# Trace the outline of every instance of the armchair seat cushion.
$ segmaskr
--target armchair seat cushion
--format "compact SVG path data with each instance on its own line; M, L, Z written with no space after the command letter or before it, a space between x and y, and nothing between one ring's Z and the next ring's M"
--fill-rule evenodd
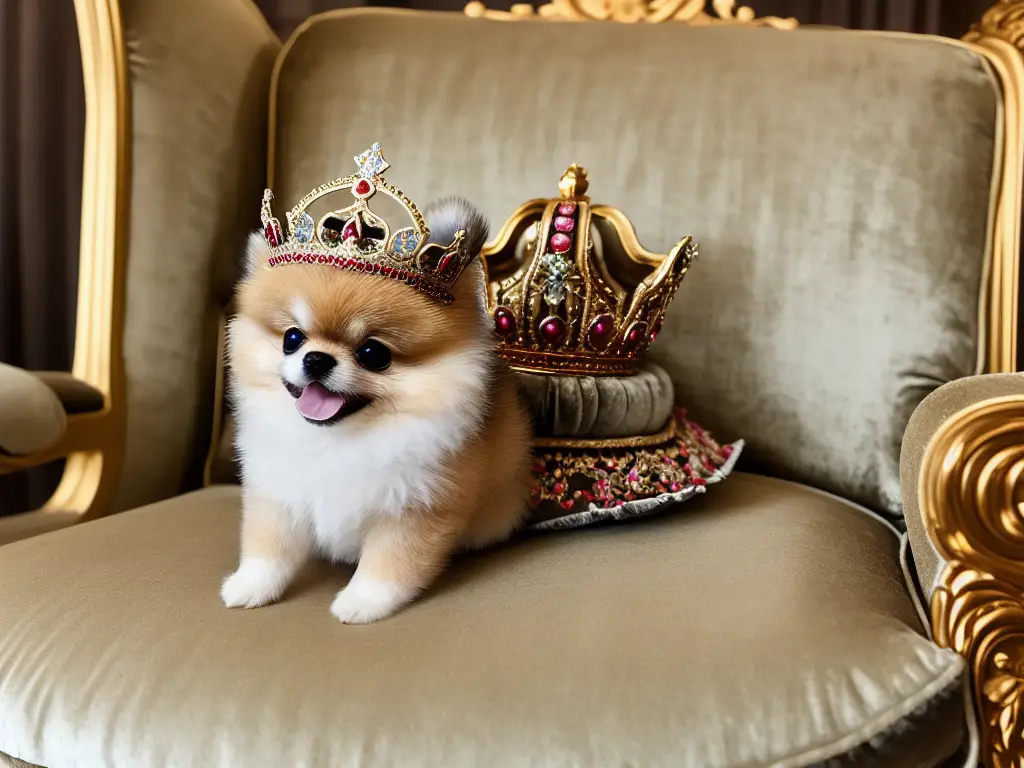
M40 766L220 766L563 765L740 766L809 764L919 766L940 764L963 741L962 659L925 638L901 574L898 538L878 520L853 505L793 484L738 473L712 497L693 501L680 513L630 524L530 537L505 547L459 558L434 589L393 618L368 626L341 626L328 611L332 596L348 579L344 569L312 565L278 605L250 611L223 609L218 584L236 565L239 488L215 487L1 548L0 563L0 753Z

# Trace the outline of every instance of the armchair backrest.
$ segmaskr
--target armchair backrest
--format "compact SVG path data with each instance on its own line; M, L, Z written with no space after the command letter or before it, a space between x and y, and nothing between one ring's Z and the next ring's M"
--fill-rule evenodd
M288 208L310 189L349 170L353 153L377 140L388 146L393 180L417 202L456 193L476 199L496 228L522 201L550 194L563 168L575 161L589 168L592 199L624 209L647 248L665 253L681 235L694 234L703 254L681 288L651 354L672 373L679 401L723 440L748 439L748 468L805 482L894 515L899 513L898 454L903 430L916 404L939 384L979 371L1014 367L1015 297L1008 290L1018 254L1021 167L1020 104L1002 83L1022 70L1017 51L1005 44L977 46L937 38L824 30L785 31L729 25L506 22L455 15L359 10L329 13L308 21L281 52L271 90L270 172L276 200Z
M328 13L307 21L283 50L252 4L242 0L131 0L121 3L130 112L123 351L127 405L125 461L115 507L124 508L171 495L199 482L211 420L214 424L213 456L230 457L231 414L220 414L216 339L246 231L256 226L265 148L276 199L288 207L309 189L349 169L353 153L377 140L388 146L396 181L418 203L452 193L474 198L496 227L520 202L549 194L561 171L573 161L588 167L593 199L626 210L646 248L663 252L684 233L700 241L702 256L682 286L652 353L674 377L679 401L722 439L747 438L747 468L799 480L895 515L899 512L898 451L908 416L925 395L943 383L981 370L1006 371L1016 367L1016 302L1022 162L1021 58L1012 46L987 37L973 44L927 37L805 29L784 31L742 25L509 22L451 14L361 10Z
M134 507L176 494L200 483L214 404L212 393L217 367L218 322L236 276L236 258L258 207L264 181L267 94L272 68L280 43L250 0L78 0L94 13L118 15L125 53L118 76L126 83L126 168L117 183L123 187L125 219L112 223L125 243L123 257L123 307L117 301L116 324L123 324L123 336L115 339L115 358L123 352L124 460L112 508ZM101 119L114 94L94 94L90 102ZM97 162L113 162L112 155Z

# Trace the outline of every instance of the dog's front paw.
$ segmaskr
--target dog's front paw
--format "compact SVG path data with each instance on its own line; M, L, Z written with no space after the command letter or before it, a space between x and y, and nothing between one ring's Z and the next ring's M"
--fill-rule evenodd
M394 613L414 596L414 591L400 585L372 579L360 579L356 576L348 586L337 594L331 606L331 613L345 624L365 624L374 622L387 617Z
M288 578L286 569L272 561L261 558L245 558L236 572L224 580L221 589L221 596L226 608L253 608L266 605L279 599L287 585Z

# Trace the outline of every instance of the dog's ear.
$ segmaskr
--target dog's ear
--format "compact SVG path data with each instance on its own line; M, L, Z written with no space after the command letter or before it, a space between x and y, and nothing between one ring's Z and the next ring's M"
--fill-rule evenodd
M482 316L487 317L486 287L483 265L479 256L487 239L489 227L482 213L464 198L450 197L438 201L424 209L424 217L430 230L430 235L427 242L445 246L449 245L459 230L465 231L464 248L473 258L463 271L455 286L456 295L477 303Z
M427 242L445 246L450 244L459 230L465 230L465 249L475 257L479 255L487 238L489 228L486 220L482 213L465 199L457 197L448 197L431 204L424 211L424 217L431 232Z
M259 271L268 267L270 248L263 234L258 231L252 231L249 236L245 247L243 265L243 276L247 278L251 277Z

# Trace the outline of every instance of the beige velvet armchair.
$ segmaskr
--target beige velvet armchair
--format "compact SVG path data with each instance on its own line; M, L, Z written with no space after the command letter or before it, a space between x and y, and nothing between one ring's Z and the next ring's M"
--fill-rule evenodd
M0 766L638 765L649 766L1024 766L1024 374L1017 373L1024 142L1024 1L998 2L965 40L802 28L723 0L638 3L565 0L500 13L474 1L459 15L358 9L311 17L283 47L248 0L76 0L86 77L88 115L78 336L71 378L0 369L0 472L71 456L62 486L44 510L1 523L0 602ZM412 198L470 195L496 225L524 200L544 195L569 162L587 165L594 199L623 209L654 250L692 232L703 252L674 302L652 353L672 376L680 401L721 440L746 439L743 470L681 509L640 523L536 536L456 561L436 589L392 619L365 627L342 627L328 614L329 596L346 582L344 570L314 564L280 604L250 612L223 609L217 588L236 558L239 497L231 448L233 417L224 400L223 332L239 253L267 183L287 201L346 169L349 157L376 139L386 144Z

